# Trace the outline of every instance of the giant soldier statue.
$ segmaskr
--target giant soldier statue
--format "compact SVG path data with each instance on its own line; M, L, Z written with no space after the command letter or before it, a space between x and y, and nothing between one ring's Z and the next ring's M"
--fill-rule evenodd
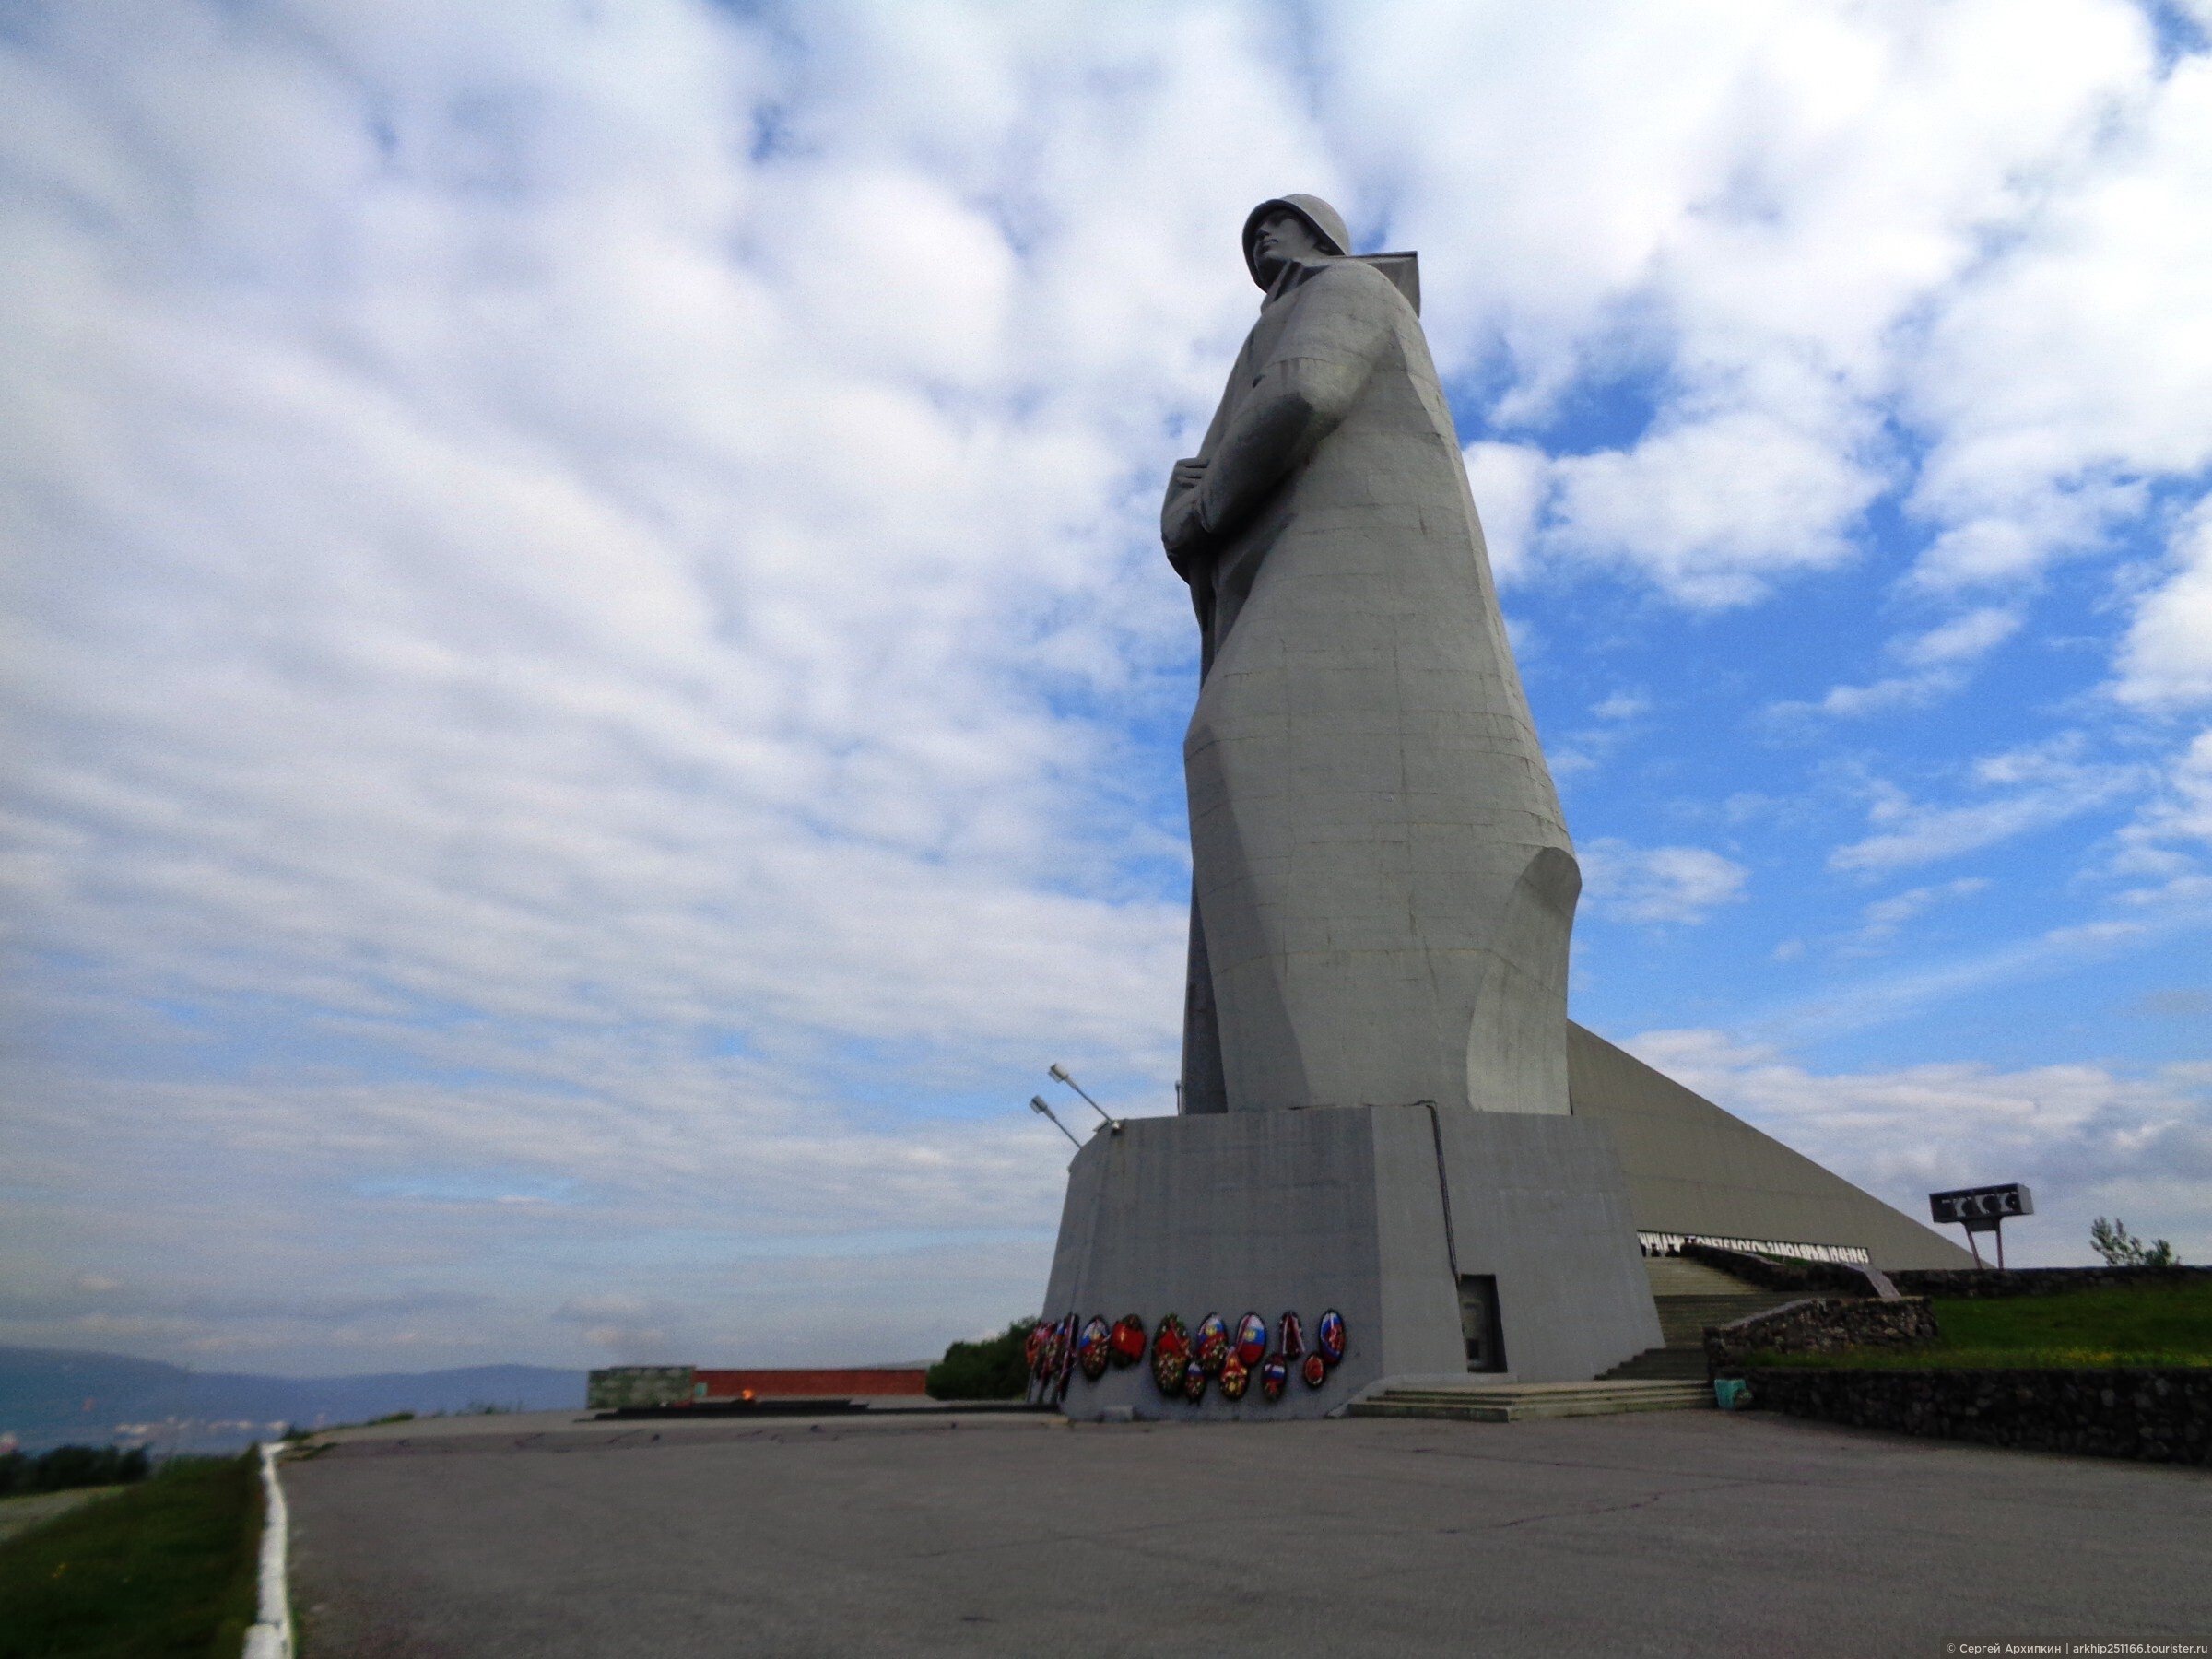
M1345 223L1325 201L1295 194L1260 204L1244 226L1245 263L1266 296L1196 458L1175 464L1162 519L1168 557L1190 585L1202 632L1203 686L1184 747L1194 867L1181 1103L1185 1113L1420 1101L1514 1112L1567 1112L1565 971L1579 872L1507 640L1452 417L1409 296L1381 265L1349 256Z
M1203 636L1201 688L1184 747L1194 864L1180 1113L1105 1124L1073 1159L1033 1369L1033 1392L1081 1417L1321 1417L1370 1398L1432 1400L1436 1388L1587 1382L1623 1364L1702 1367L1701 1352L1642 1358L1665 1340L1642 1251L1688 1233L1900 1266L1943 1265L1964 1253L1566 1019L1566 969L1579 872L1509 646L1452 418L1422 333L1413 254L1353 254L1344 221L1324 201L1296 194L1262 202L1244 223L1243 258L1265 298L1197 455L1174 465L1161 519L1168 557L1189 586Z

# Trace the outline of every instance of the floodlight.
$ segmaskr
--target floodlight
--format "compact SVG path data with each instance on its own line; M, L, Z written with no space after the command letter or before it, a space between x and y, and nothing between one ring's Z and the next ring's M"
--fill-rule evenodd
M1029 1103L1030 1109L1049 1120L1080 1149L1081 1143L1056 1116L1041 1096L1032 1096Z
M1049 1075L1056 1080L1068 1086L1092 1106L1108 1126L1118 1133L1121 1126L1073 1077L1064 1065L1056 1063L1049 1066Z

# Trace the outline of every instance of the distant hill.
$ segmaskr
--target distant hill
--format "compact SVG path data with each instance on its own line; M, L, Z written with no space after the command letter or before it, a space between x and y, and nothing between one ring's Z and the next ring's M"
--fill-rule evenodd
M12 1431L27 1453L65 1443L147 1442L159 1451L226 1451L269 1437L286 1426L354 1422L399 1411L459 1413L489 1407L528 1410L582 1408L585 1396L586 1372L529 1366L500 1365L420 1372L306 1378L200 1372L170 1364L94 1352L0 1347L0 1432Z

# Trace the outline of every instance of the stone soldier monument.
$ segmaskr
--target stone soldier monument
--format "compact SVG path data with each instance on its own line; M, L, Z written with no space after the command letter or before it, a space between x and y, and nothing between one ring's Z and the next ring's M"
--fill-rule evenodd
M1500 1371L1518 1382L1582 1381L1662 1341L1638 1235L1687 1232L1934 1266L1963 1253L1567 1021L1567 964L1580 873L1506 635L1455 429L1419 323L1418 264L1412 253L1354 255L1344 219L1323 200L1293 194L1259 204L1243 226L1244 263L1265 298L1197 455L1174 464L1161 516L1167 558L1189 586L1201 633L1201 687L1185 744L1194 868L1180 1114L1102 1130L1075 1159L1044 1314L1065 1335L1056 1393L1065 1389L1080 1332L1093 1336L1070 1412L1252 1416L1325 1413L1381 1382ZM1150 1368L1110 1369L1101 1355L1110 1323L1182 1321L1198 1347L1212 1321L1270 1332L1275 1367L1326 1312L1345 1340L1332 1365L1308 1360L1300 1384L1247 1393L1240 1376L1171 1391Z
M1190 584L1203 635L1203 686L1185 747L1194 874L1182 1088L1185 1112L1406 1103L1566 1114L1566 956L1580 874L1506 637L1453 421L1412 301L1381 267L1347 256L1345 225L1327 203L1298 195L1255 207L1244 229L1245 260L1266 296L1197 457L1176 465L1162 520L1169 558Z

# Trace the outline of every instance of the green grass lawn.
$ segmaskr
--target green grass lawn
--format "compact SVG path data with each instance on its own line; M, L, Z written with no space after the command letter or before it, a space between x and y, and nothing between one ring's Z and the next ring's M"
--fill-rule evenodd
M252 1454L234 1459L176 1459L152 1477L0 1545L0 1659L232 1659L255 1612L262 1504L257 1459Z
M1992 1299L1936 1298L1931 1305L1941 1336L1933 1346L1908 1350L1864 1349L1831 1355L1761 1355L1755 1363L1846 1369L2090 1369L2212 1366L2212 1285L2097 1289L2045 1296Z

